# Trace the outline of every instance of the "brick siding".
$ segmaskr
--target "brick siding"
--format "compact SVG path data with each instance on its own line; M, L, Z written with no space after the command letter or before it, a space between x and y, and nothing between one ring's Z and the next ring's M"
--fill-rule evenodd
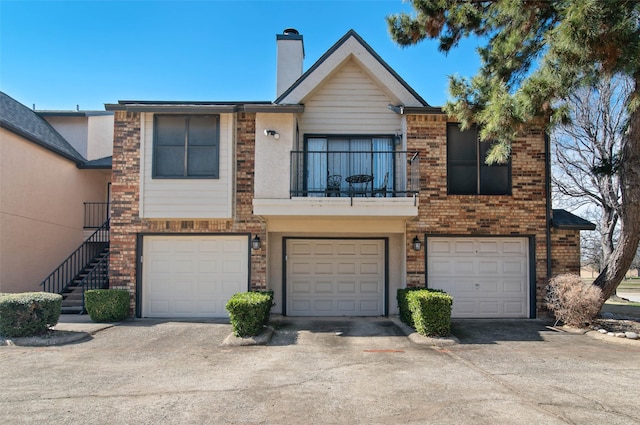
M263 248L251 252L251 289L266 289L266 225L252 214L255 138L255 114L247 113L239 113L236 117L236 171L235 186L236 192L233 219L191 219L187 220L173 219L145 219L139 217L140 183L140 161L141 113L115 111L115 125L112 177L110 287L128 290L131 294L131 312L135 307L137 258L136 253L137 235L147 233L174 233L197 234L226 233L249 233L253 236L258 235L262 241Z
M419 207L418 218L409 221L406 227L407 253L407 286L425 286L425 257L426 247L420 251L414 251L410 245L415 235L422 239L424 235L481 235L534 237L535 245L536 294L538 312L542 311L542 301L545 295L546 279L546 206L544 134L541 130L531 130L517 139L512 146L512 196L466 195L447 195L447 188L446 145L447 117L443 115L409 115L407 119L407 150L420 152L421 161Z

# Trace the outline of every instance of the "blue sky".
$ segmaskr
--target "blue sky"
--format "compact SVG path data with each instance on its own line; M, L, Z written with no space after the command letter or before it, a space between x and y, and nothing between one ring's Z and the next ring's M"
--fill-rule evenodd
M0 0L0 90L29 107L35 104L37 109L65 109L104 110L104 104L125 100L271 101L275 99L275 66L276 52L275 35L290 27L296 28L304 36L305 70L350 29L357 31L389 65L432 106L441 106L447 99L448 74L472 76L480 63L475 52L476 41L467 41L446 56L438 51L436 42L424 42L415 47L401 48L390 40L384 18L389 14L412 9L400 0L356 1L16 1Z

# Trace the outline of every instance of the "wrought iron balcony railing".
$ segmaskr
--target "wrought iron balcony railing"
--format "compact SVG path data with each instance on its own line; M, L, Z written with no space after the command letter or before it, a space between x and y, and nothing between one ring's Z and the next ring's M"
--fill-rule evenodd
M291 197L400 197L413 196L419 192L419 156L417 152L397 151L291 151L291 180L290 193Z

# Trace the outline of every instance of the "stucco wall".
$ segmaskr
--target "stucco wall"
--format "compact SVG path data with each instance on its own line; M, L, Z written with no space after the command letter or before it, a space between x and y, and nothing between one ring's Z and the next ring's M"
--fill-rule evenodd
M89 136L88 118L84 116L44 116L43 118L75 148L84 158L88 159L88 145L87 141Z
M39 290L39 283L73 251L82 243L83 219L83 202L103 202L107 200L107 186L110 179L110 170L79 170L73 162L1 128L0 130L0 154L2 165L0 172L0 292L17 292Z

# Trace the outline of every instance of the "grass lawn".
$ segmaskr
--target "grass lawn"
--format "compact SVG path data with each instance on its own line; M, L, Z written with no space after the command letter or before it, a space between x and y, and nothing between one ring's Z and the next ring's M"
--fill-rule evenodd
M618 291L621 292L629 292L633 293L640 292L640 278L632 278L634 279L623 280L618 287Z

